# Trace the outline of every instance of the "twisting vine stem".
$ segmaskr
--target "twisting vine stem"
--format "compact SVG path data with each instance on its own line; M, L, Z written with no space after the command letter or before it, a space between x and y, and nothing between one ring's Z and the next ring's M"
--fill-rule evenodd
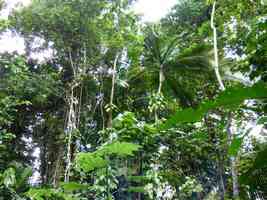
M117 71L116 73L117 67L117 63L119 58L119 54L118 52L113 63L112 74L112 84L110 98L109 106L110 106L108 113L108 122L107 126L108 128L112 128L112 121L113 107L113 103L115 88L116 77Z
M219 68L219 62L218 53L217 36L217 30L214 23L214 19L216 8L216 1L214 1L213 6L211 17L211 27L213 30L213 38L214 54L214 68L217 79L218 82L221 90L225 90L225 87L223 83L222 79L220 75Z
M82 100L82 96L83 86L80 79L85 71L84 69L80 72L79 71L78 67L75 67L75 65L73 61L71 51L69 50L68 52L69 56L70 64L73 71L73 81L70 86L70 92L68 93L66 98L68 103L68 112L66 118L66 124L64 129L66 133L67 137L67 154L65 171L64 176L64 180L65 182L69 182L70 173L72 162L72 148L71 148L73 140L73 134L77 129L79 125ZM83 69L84 67L85 69L86 61L86 51L84 51L84 64ZM79 94L77 94L77 90L75 93L75 88L80 87Z
M76 127L77 119L75 109L75 104L77 104L77 101L74 96L74 90L76 85L73 85L71 88L70 95L68 100L69 104L69 109L67 123L66 131L68 136L67 151L67 161L65 170L64 181L67 182L69 181L69 177L71 165L71 147L73 132L76 130L77 126Z
M224 84L220 75L219 68L218 48L217 41L217 30L214 22L216 7L216 0L214 0L213 5L211 17L211 27L213 30L213 35L214 55L214 68L217 80L221 90L223 91L226 89L225 88ZM234 199L238 199L240 197L239 196L238 175L236 169L236 158L233 156L231 156L230 159L231 165L232 181L233 181L232 185L233 191L233 195ZM231 144L233 137L232 129L231 129L233 121L233 116L231 112L229 112L228 115L227 129L228 137L228 145L232 145Z

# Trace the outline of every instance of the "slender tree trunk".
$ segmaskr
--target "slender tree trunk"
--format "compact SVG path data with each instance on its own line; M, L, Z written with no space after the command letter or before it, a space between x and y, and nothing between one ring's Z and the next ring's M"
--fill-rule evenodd
M222 79L220 75L219 68L218 50L217 41L217 30L214 23L214 19L216 7L216 0L214 0L212 12L211 17L211 28L213 29L213 33L214 55L214 68L217 80L219 84L221 90L224 91L225 89ZM233 186L232 184L233 194L234 199L238 199L239 197L239 193L238 176L236 168L236 161L235 157L231 157L230 159L231 167L231 171ZM231 129L232 121L232 117L233 117L231 112L229 112L228 121L227 134L228 132L228 140L229 146L231 143L233 134Z
M116 74L117 64L119 56L119 53L117 53L117 54L114 61L113 65L112 74L112 84L110 98L109 106L110 106L108 113L108 116L107 127L110 128L112 127L113 113L113 104L114 94L115 88Z
M100 104L100 110L102 121L102 130L106 129L105 128L105 123L104 108L103 110L104 106L104 95L105 95L103 91L102 92L103 86L103 80L102 80L103 78L101 77L101 84L99 93L103 95L102 96L101 99L102 97Z
M164 80L164 79L163 64L160 65L159 76L159 83L158 90L158 94L161 94L162 92L162 87Z
M230 158L231 164L231 170L233 182L233 195L234 199L239 199L239 188L238 179L238 175L236 167L236 157L232 157Z
M162 94L162 87L165 77L164 79L163 64L160 64L159 75L159 82L157 94L158 96ZM155 118L155 122L159 121L158 120L158 110L155 110L154 116Z

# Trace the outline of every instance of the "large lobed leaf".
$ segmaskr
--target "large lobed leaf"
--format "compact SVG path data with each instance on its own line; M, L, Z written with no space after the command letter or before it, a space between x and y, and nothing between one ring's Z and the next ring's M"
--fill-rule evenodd
M246 100L249 99L259 99L266 98L267 96L267 88L266 84L262 83L258 83L250 87L248 87L236 86L228 89L219 94L217 98L214 100L207 101L203 103L196 109L194 109L190 108L178 111L163 123L160 127L161 130L165 130L171 128L177 124L178 123L191 123L200 121L203 117L209 110L214 109L220 107L226 108L232 110L236 109L236 108Z
M106 156L114 155L122 157L125 156L132 156L134 151L137 151L140 147L139 145L131 143L123 142L113 142L115 143L108 144L104 146L96 151L91 153L79 153L76 158L77 168L85 172L89 172L95 169L104 167L108 164L106 159L105 161Z
M32 200L45 200L55 198L59 198L65 200L79 200L73 196L69 194L66 194L55 189L47 188L41 189L43 188L32 188L25 194Z
M67 183L63 182L59 184L61 185L60 186L64 191L65 192L69 193L80 190L87 190L91 188L92 186L84 184L82 184L74 182L69 182Z
M105 160L99 155L95 153L79 153L76 158L77 168L85 172L89 172L97 168L101 168L106 166L107 165L107 161Z
M101 149L99 151L100 154L103 155L111 155L113 154L119 156L133 156L133 152L138 150L140 147L139 145L131 143L123 142L115 142L110 144L109 144L105 146Z

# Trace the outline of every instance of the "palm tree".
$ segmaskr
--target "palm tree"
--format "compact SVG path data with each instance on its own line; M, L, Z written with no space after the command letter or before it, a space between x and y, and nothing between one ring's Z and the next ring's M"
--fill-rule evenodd
M179 48L179 44L182 43L183 37L183 33L177 36L171 37L160 30L160 28L153 26L148 26L146 31L145 46L145 67L150 75L158 82L157 95L163 97L167 92L172 94L175 98L179 100L182 106L192 106L193 102L193 96L190 88L185 85L187 84L195 87L195 82L200 82L203 77L211 75L212 69L210 59L210 47L204 45L194 46L185 50ZM155 110L155 121L158 121L158 110ZM208 78L212 79L212 75ZM187 79L184 79L185 75Z

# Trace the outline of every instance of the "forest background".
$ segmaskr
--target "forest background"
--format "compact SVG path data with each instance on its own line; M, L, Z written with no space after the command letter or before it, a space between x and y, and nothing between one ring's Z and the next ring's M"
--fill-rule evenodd
M2 13L9 9L8 17L0 19L0 30L7 50L15 37L25 45L22 51L1 51L0 60L0 200L149 200L173 199L186 200L221 200L225 199L256 200L267 199L267 147L266 134L267 118L266 113L267 81L267 3L263 0L177 0L167 14L159 20L149 22L134 12L135 0L33 0L24 5L18 5L13 9L8 8L8 2L1 1Z

